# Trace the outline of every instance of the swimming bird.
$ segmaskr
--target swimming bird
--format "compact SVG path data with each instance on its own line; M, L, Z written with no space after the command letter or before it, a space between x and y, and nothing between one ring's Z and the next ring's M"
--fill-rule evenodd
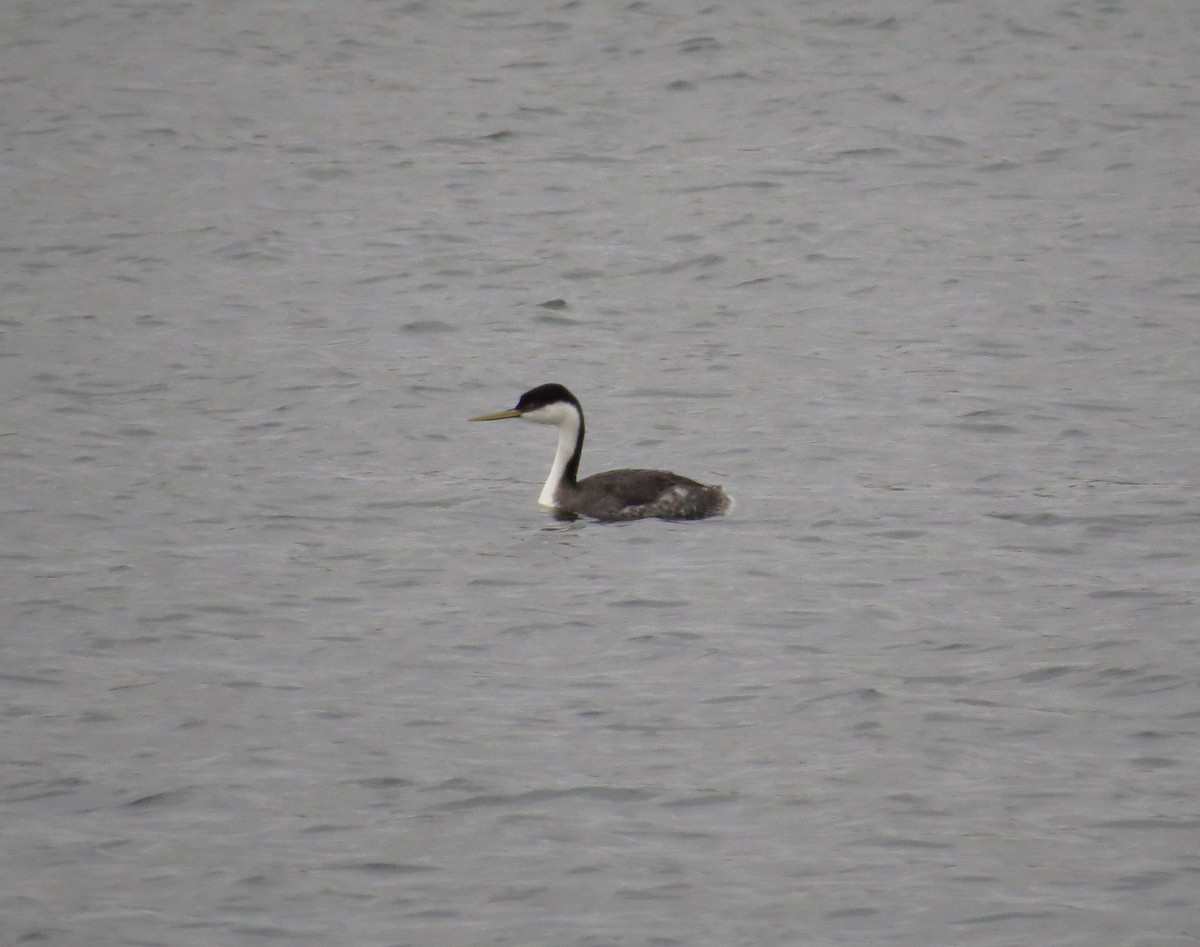
M620 469L594 474L581 480L577 479L585 433L584 415L579 399L561 384L549 382L523 393L514 409L473 417L471 422L516 418L559 427L558 445L549 474L538 500L540 505L554 509L560 517L569 518L582 514L603 521L619 521L653 517L665 519L698 519L725 513L730 505L730 499L721 486L704 484L668 471L648 469Z

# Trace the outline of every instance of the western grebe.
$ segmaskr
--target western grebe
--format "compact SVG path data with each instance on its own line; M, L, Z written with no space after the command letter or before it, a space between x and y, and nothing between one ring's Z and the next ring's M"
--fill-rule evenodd
M647 469L620 469L594 474L582 480L577 479L585 433L584 415L579 400L562 384L550 383L538 386L522 394L515 408L474 417L471 422L520 418L537 423L555 425L560 429L557 450L547 479L538 500L540 505L552 508L561 516L581 514L607 521L630 520L651 517L666 519L699 519L727 512L731 501L720 485L709 486L667 471Z

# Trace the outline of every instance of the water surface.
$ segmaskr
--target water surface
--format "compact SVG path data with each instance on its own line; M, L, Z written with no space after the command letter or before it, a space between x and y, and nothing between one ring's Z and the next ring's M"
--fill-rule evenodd
M0 445L4 487L0 940L7 944L651 945L1194 945L1200 858L1197 578L1200 574L1197 97L1200 15L1190 2L937 3L577 4L354 2L130 4L10 3L1 11L5 204ZM550 379L570 384L589 410L584 471L651 464L728 486L734 515L704 523L560 524L535 506L554 436L532 425L466 425Z

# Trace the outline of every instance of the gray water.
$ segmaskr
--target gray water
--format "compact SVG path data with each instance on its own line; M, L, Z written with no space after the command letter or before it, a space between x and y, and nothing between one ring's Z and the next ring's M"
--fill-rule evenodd
M1200 498L1200 7L1189 0L669 3L11 1L0 7L0 169L5 193L0 259L3 664L0 668L0 943L72 945L827 945L1183 945L1200 943ZM698 523L559 523L535 505L554 433L524 424L466 425L550 379L570 384L589 410L585 471L651 464L726 486L738 503L731 517Z

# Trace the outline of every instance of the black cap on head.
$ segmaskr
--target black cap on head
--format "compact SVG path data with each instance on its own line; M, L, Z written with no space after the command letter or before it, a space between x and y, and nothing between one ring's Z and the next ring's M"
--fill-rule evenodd
M568 403L580 408L579 400L564 386L558 383L548 383L537 386L521 395L515 409L523 413L557 403Z

